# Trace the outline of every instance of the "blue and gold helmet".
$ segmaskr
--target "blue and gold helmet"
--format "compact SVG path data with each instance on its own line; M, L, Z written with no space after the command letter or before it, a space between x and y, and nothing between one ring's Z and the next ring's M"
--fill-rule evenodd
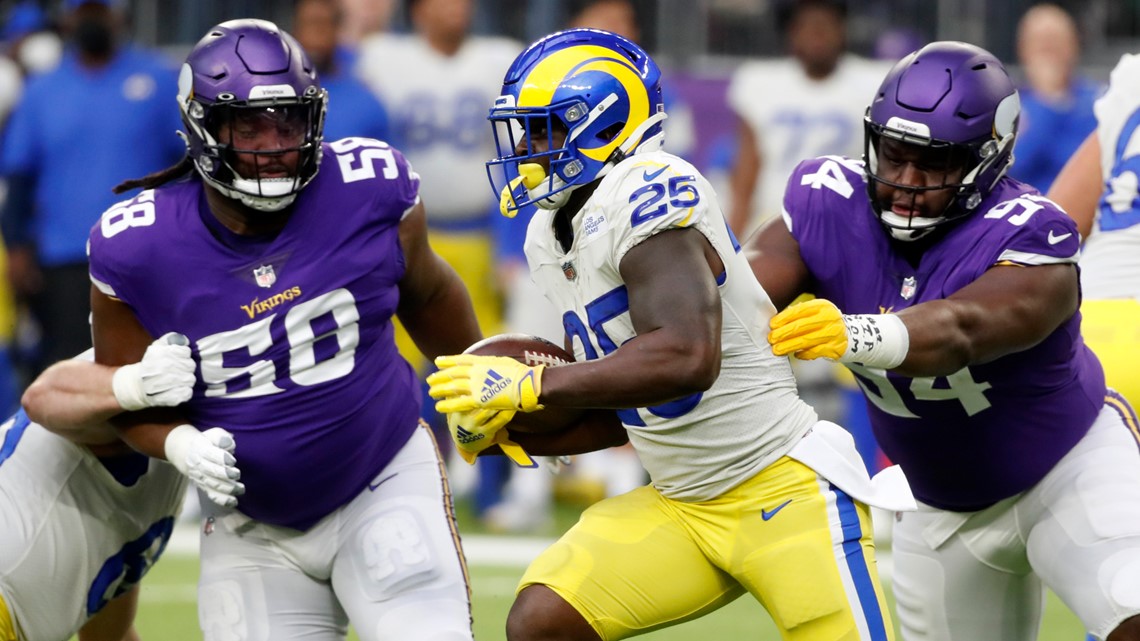
M574 188L597 180L628 155L660 148L663 141L662 122L665 118L662 97L660 69L641 47L625 38L609 32L591 29L571 29L552 34L532 44L514 60L505 77L502 91L489 113L499 156L486 164L493 191L500 197L504 215L512 216L521 208L532 204L551 209L563 206ZM565 142L555 148L554 130L566 131ZM545 132L547 149L539 149L533 142Z

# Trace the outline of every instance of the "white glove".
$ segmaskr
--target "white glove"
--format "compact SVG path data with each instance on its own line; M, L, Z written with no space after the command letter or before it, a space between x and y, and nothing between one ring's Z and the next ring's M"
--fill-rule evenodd
M191 399L195 378L195 365L186 337L180 334L169 333L156 340L149 346L140 362L120 367L112 376L112 387L116 399L124 410L131 411L157 406L176 406Z
M207 495L211 501L223 507L233 507L237 505L237 497L245 493L245 485L239 482L240 476L233 453L236 445L232 434L218 426L200 433L193 425L183 424L173 429L166 438L164 447L167 460Z

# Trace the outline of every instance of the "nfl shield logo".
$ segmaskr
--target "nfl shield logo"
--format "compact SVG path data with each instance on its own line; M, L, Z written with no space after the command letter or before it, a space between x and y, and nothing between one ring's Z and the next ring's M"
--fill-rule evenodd
M569 261L561 264L562 270L564 275L567 280L572 281L576 280L577 274L576 269L573 263Z
M253 271L256 283L261 287L266 288L271 287L276 281L276 276L272 265L264 265L254 269Z
M900 293L901 297L905 300L911 299L915 295L917 286L915 277L906 277L903 281Z

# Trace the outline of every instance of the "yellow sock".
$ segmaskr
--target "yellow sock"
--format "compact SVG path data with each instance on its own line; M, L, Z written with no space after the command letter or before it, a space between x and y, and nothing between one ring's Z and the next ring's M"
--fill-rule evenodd
M0 641L17 641L15 627L8 609L3 599L4 598L0 598Z

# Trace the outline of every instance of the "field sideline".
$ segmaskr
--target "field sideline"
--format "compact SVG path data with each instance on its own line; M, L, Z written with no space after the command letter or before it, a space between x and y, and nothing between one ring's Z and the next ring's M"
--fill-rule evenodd
M202 639L196 623L197 536L196 529L180 525L163 558L143 582L137 627L143 641L198 641ZM471 567L475 637L479 641L500 641L504 639L503 624L513 598L515 585L529 559L547 546L552 539L478 535L464 535L464 547ZM777 641L779 637L769 616L750 598L742 598L722 609L701 619L639 637L648 641ZM1079 621L1050 593L1040 641L1083 641L1084 633ZM882 553L879 560L880 572L889 583L890 553Z

